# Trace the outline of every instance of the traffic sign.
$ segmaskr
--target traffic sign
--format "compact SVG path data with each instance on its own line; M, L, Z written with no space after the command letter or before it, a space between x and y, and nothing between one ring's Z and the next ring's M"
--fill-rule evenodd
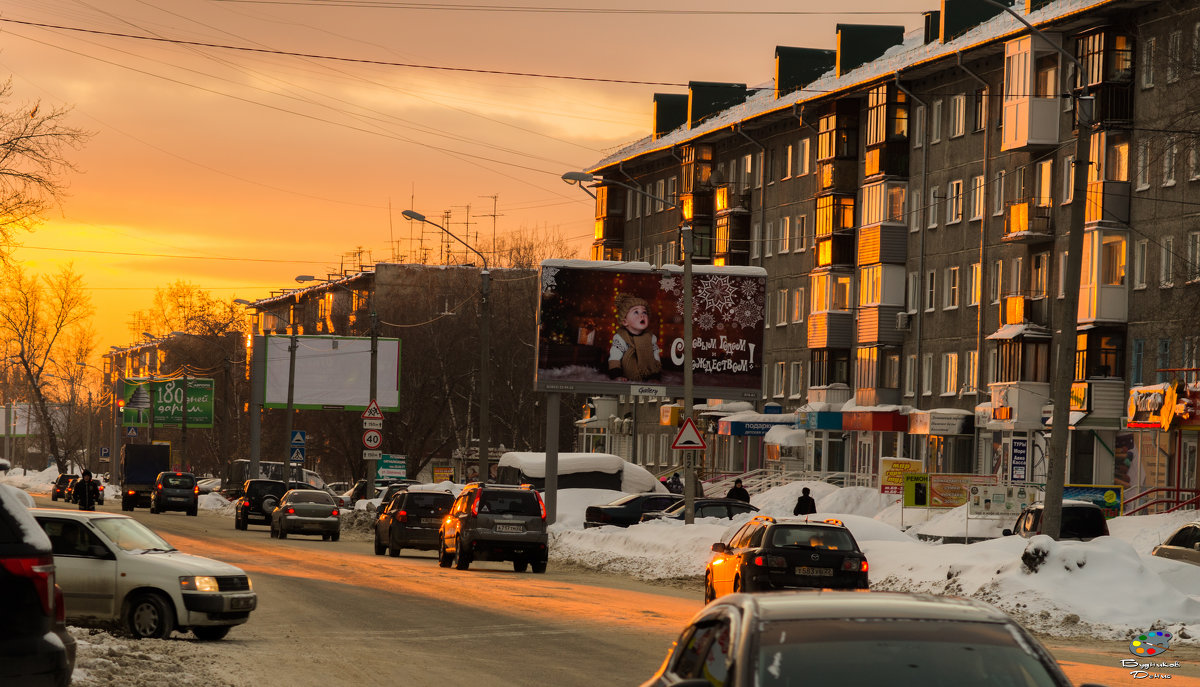
M383 426L383 420L379 419L363 419L363 429L372 429L381 430Z
M101 447L100 451L100 455L102 458L106 458L110 457L110 451L109 447Z
M365 411L361 415L362 419L382 419L384 417L376 400L372 399Z
M368 429L363 432L362 439L363 446L369 449L376 449L380 447L382 443L382 435L381 431L374 429Z
M306 445L306 431L300 430L292 430L290 441L291 446L302 446Z
M407 478L407 463L406 456L395 454L382 454L378 460L377 471L376 469L377 478L388 479L402 479Z
M380 450L363 450L363 460L380 460L382 453Z
M293 464L303 464L306 456L306 449L302 446L296 446L291 448L290 461Z
M671 446L673 450L704 450L707 446L702 436L691 418L686 418Z
M131 438L136 438L138 435L137 427L132 426L127 428L125 436Z

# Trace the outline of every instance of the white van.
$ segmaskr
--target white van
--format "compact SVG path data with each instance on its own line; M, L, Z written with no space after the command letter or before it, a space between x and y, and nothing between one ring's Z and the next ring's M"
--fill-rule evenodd
M628 462L616 455L601 453L559 453L558 458L558 489L584 488L620 491L628 493L651 492L669 493L663 484L643 467ZM545 452L509 452L502 455L497 468L497 482L501 484L530 484L540 490L545 488L546 456Z

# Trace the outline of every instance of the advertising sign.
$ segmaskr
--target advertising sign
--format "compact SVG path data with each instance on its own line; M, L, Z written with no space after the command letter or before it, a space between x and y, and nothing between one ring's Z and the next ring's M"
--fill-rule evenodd
M569 260L543 261L538 321L537 390L621 394L629 393L631 383L652 385L669 396L682 395L685 348L682 268L670 265L657 269L646 263ZM761 395L766 273L761 268L698 266L694 268L692 291L692 341L694 394L711 398L757 398Z
M291 387L293 408L319 410L363 410L375 405L373 413L364 413L364 419L379 419L383 416L380 410L394 411L399 409L400 341L394 338L377 337L375 373L377 398L371 399L371 338L310 335L296 337L294 375L290 374L292 353L290 336L262 336L261 345L264 361L264 408L286 408Z
M1118 485L1084 485L1066 484L1062 495L1064 500L1075 500L1093 503L1103 510L1106 518L1114 518L1123 514L1123 487Z
M929 475L925 473L918 473L911 472L903 474L903 507L929 507Z
M128 378L123 381L122 396L126 403L122 412L122 424L126 427L148 427L152 418L155 427L182 427L184 420L185 385L184 379L151 380L147 378ZM189 377L186 381L186 423L188 428L209 428L213 427L214 381L210 378L197 378Z
M1011 441L1011 453L1010 476L1011 481L1016 482L1025 482L1027 478L1028 454L1028 439L1018 437L1014 437Z
M436 483L446 481L453 481L454 474L453 467L433 467L432 470L433 482Z
M886 457L880 457L880 493L900 495L904 493L905 481L905 474L922 472L923 464L921 460Z
M1164 407L1174 407L1174 394L1168 383L1151 386L1135 387L1130 390L1127 407L1128 427L1133 428L1148 428L1155 429L1164 428L1163 416ZM1169 405L1167 397L1170 393L1172 397Z
M968 514L972 516L985 517L992 516L1015 519L1018 514L1031 503L1039 499L1039 493L1032 488L1028 489L1023 485L972 485L970 489L970 498L968 502Z
M929 506L935 508L951 508L960 506L968 502L970 486L974 485L995 484L996 478L990 475L958 474L930 474L930 501Z

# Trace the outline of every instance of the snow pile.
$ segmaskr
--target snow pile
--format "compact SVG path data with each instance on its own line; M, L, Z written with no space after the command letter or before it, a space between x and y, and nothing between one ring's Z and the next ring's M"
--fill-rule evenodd
M593 505L602 505L611 503L625 496L625 492L600 489L566 489L558 491L557 500L556 517L550 531L567 530L581 530L584 526L586 507Z
M198 508L201 510L214 512L219 515L233 517L235 513L235 502L229 500L217 493L209 493L205 494L201 494L198 499Z
M626 575L642 579L659 580L702 576L714 542L721 540L731 528L739 527L752 517L748 514L731 521L717 518L698 518L692 526L685 525L682 520L664 519L643 523L627 528L611 526L582 530L552 529L550 548L551 561L568 562L611 573Z
M224 668L228 664L228 660L214 660L213 654L228 654L222 642L206 643L200 648L192 641L143 639L139 640L116 636L103 630L68 627L77 644L77 657L71 683L72 687L107 687L111 685L170 685L174 687L204 687L231 684Z
M18 468L8 471L0 480L0 484L6 484L31 493L48 495L59 474L59 470L54 465L39 471L30 471Z

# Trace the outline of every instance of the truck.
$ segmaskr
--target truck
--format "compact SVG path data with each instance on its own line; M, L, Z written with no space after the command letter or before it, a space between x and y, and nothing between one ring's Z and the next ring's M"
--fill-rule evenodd
M121 481L121 503L123 511L131 511L138 507L149 507L153 489L158 473L171 470L171 447L163 444L127 444L122 447L119 476Z

